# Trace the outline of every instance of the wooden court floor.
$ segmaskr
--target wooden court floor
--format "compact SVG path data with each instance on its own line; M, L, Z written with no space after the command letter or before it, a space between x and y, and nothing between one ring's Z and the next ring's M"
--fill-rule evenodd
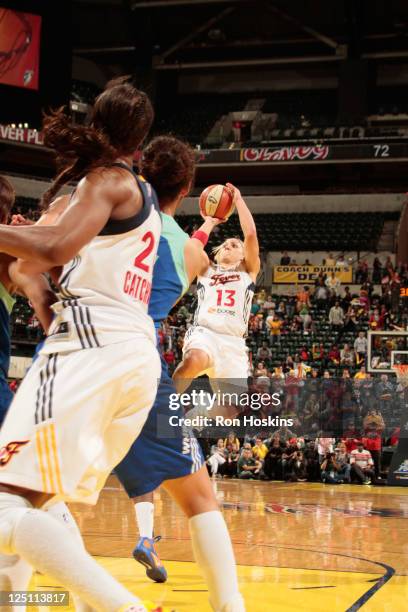
M239 567L239 579L249 612L290 611L401 611L408 610L408 488L269 482L244 482L236 480L217 480L214 485L230 530ZM141 597L166 605L179 611L209 612L206 588L194 564L186 519L165 492L161 490L155 493L156 523L155 532L163 537L157 548L168 570L169 580L163 585L151 583L145 576L143 568L130 557L137 538L133 508L116 479L111 476L96 507L71 505L73 512L79 524L89 551L120 580ZM59 588L47 578L37 576L34 581L37 587L52 586ZM73 608L57 608L62 611Z

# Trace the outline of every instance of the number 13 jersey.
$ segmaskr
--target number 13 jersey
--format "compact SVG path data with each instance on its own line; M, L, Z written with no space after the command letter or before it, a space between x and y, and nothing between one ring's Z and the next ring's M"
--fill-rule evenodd
M253 296L255 289L255 285L248 273L244 271L226 270L219 267L210 266L205 275L197 277L197 294L198 302L193 325L204 327L221 334L242 337L246 335Z
M41 353L46 354L98 347L128 340L135 336L145 335L155 343L154 325L148 311L154 265L161 232L161 221L157 198L151 186L134 173L143 198L142 210L134 216L123 220L110 220L98 235L82 248L76 257L64 266L59 279L58 301L52 306L55 316ZM130 171L124 164L116 164Z

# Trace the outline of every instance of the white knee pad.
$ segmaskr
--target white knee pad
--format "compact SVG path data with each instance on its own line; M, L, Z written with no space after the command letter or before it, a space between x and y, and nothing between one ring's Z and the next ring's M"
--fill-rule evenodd
M13 539L14 531L21 519L28 511L32 510L31 504L24 497L3 492L0 492L0 551L8 555L16 554L13 545Z

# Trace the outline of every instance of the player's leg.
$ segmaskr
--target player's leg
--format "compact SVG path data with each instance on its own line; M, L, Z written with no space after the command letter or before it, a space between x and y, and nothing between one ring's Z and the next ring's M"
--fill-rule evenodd
M123 364L130 362L127 373L116 371L119 358L108 359L107 350L97 349L81 352L75 356L60 357L59 367L53 368L46 356L34 364L16 397L16 410L12 407L0 434L3 451L9 452L11 465L3 466L2 480L7 482L7 492L0 494L0 543L3 554L18 554L41 572L48 574L79 595L91 606L99 610L113 611L131 603L138 609L145 610L139 599L128 591L99 566L73 538L67 538L66 527L42 510L34 510L23 492L15 490L13 484L24 485L27 480L37 484L38 490L50 491L51 496L68 491L70 496L96 493L114 466L140 430L148 410L146 392L140 381L135 382L135 371L141 379L140 364L133 363L134 347L133 342L122 348ZM88 406L86 425L78 426L74 421L84 414L82 408L84 403ZM75 380L75 387L83 396L75 399L65 384ZM152 402L158 372L153 368L153 376L148 404ZM84 364L76 363L82 358L96 375L91 381L85 372ZM104 388L94 389L97 378L104 381ZM78 432L87 438L85 446L78 438ZM16 449L16 442L10 447L6 440L20 440ZM47 394L47 387L51 386L51 375L54 394ZM90 468L81 482L87 460ZM90 448L98 455L93 464ZM104 467L100 473L95 470L95 465ZM106 419L111 421L110 427L106 428ZM50 545L58 540L58 548ZM151 355L152 365L157 355ZM18 420L12 412L19 412ZM85 455L81 454L80 449L86 449ZM105 368L110 363L109 373ZM71 454L74 446L77 453ZM122 399L127 403L123 408Z
M139 532L139 540L133 552L133 557L146 568L146 575L155 582L161 583L167 581L167 573L155 548L155 544L161 536L153 537L154 515L154 501L153 492L148 493L132 498L134 504L137 524Z
M183 355L183 359L176 368L173 375L173 379L178 393L184 392L188 387L191 380L202 374L211 367L211 361L210 357L206 351L197 348L193 348L186 351Z
M46 511L61 523L68 531L69 535L81 545L85 550L85 547L81 533L79 528L67 505L63 502L58 502L46 508ZM76 594L72 592L72 596L74 607L76 612L91 612L94 610Z
M235 558L229 534L224 519L220 511L205 465L200 470L193 474L183 477L165 481L164 486L182 509L188 518L194 553L197 562L208 586L210 603L215 612L244 612L245 606L243 599L239 591Z
M13 488L8 486L8 492L0 491L0 567L6 566L11 557L17 555L32 567L56 580L78 595L92 607L105 612L116 612L121 606L133 604L138 611L143 612L147 610L140 601L119 583L94 560L77 541L67 535L66 527L48 513L34 508L21 493L21 489L16 489L14 495ZM1 572L1 584L5 584L6 573ZM50 542L59 544L50 547ZM26 496L31 497L28 490Z
M212 368L214 361L214 356L217 351L217 339L216 335L206 328L199 326L188 329L186 334L183 347L183 358L173 374L173 380L178 393L182 393L190 385L191 380L205 373Z

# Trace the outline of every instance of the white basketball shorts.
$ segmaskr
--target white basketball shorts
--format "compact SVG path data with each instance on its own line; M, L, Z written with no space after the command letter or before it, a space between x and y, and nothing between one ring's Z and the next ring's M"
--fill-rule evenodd
M244 338L228 335L221 334L201 326L192 326L186 333L183 348L183 354L192 349L197 349L205 351L210 359L210 368L201 374L207 374L210 379L247 379L249 375L249 366L247 349Z
M11 405L0 433L0 482L52 494L58 499L94 504L109 474L125 455L141 430L155 399L161 369L159 357L155 344L143 334L128 341L102 347L49 355L40 355L33 364L21 385Z

